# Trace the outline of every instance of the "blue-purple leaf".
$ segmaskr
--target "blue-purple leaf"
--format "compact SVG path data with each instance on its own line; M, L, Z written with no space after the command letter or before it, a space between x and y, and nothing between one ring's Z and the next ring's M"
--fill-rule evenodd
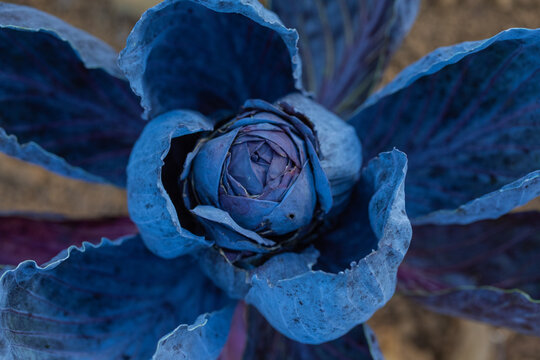
M39 145L32 141L26 143L21 145L15 135L8 135L5 130L0 127L0 152L12 157L31 163L39 165L48 170L63 176L85 181L101 183L105 181L103 178L89 173L85 170L67 163L65 159L49 152ZM0 126L6 126L3 122L0 117Z
M200 315L192 325L181 325L171 333L160 340L153 358L155 360L177 360L181 359L190 360L202 360L217 359L227 340L233 314L235 308L233 303L223 309L207 314Z
M397 79L367 101L361 110L351 121L357 129L368 156L396 146L408 154L410 161L407 183L407 211L415 223L468 223L483 219L496 218L540 195L540 105L538 101L540 94L540 30L511 29L485 41L463 44L437 50L404 71Z
M103 69L115 77L122 78L122 73L117 65L117 54L114 49L102 41L81 30L74 27L53 16L30 7L4 3L0 3L0 28L9 28L21 30L36 31L46 31L54 34L59 38L69 43L75 50L88 69Z
M43 268L39 267L32 261L23 262L14 270L4 273L0 281L0 337L6 344L7 359L148 359L154 352L159 339L181 324L192 324L200 314L220 309L229 301L198 269L194 260L190 256L169 261L155 256L147 250L138 236L112 242L105 240L98 246L87 243L80 249L73 247Z
M207 119L197 113L188 111L173 111L162 115L148 123L133 149L127 170L128 178L128 207L131 218L137 226L145 243L152 252L164 258L171 258L213 245L203 237L195 234L184 226L189 223L189 213L185 214L181 212L182 199L179 192L167 192L178 187L177 181L184 162L201 132L212 130L212 126ZM168 155L172 155L171 161L167 165L164 161ZM171 145L176 141L179 145L174 150ZM167 167L171 168L171 173L167 173Z
M119 71L114 62L115 52L105 44L85 33L70 26L51 16L30 8L0 3L0 117L0 137L0 151L23 160L34 163L62 175L93 182L110 182L119 186L125 186L125 169L130 151L144 124L140 117L141 110L137 98L131 91L127 82L118 77Z
M120 65L128 78L135 93L141 96L146 118L153 118L165 112L177 109L195 110L207 115L220 111L236 111L249 98L263 99L271 102L301 87L300 78L301 68L296 46L297 34L295 30L285 28L274 14L266 9L256 0L167 0L148 10L134 28L120 57Z
M400 287L404 292L435 311L457 316L463 316L501 326L507 326L519 331L540 336L540 278L538 270L538 261L540 257L540 214L536 212L508 214L496 220L486 220L467 225L433 225L415 226L413 242L399 273Z
M303 62L304 82L308 90L316 93L316 100L327 108L342 114L350 114L363 102L378 83L391 56L414 22L419 4L419 0L271 0L271 8L277 13L287 26L296 28L300 36L300 49Z
M16 217L0 217L0 265L15 265L25 260L33 260L39 264L45 263L62 251L72 245L80 246L84 242L97 242L102 237L116 238L137 233L136 228L129 218L120 218L93 220L59 220L53 221L32 219Z
M246 297L246 302L255 306L274 327L287 337L303 343L318 344L336 339L370 318L375 311L386 303L393 294L395 289L397 269L407 250L411 236L411 228L405 212L404 195L404 185L407 162L406 155L395 150L381 155L369 163L364 172L356 190L364 194L355 197L349 208L358 215L353 224L363 230L352 234L353 241L347 243L349 254L357 255L355 261L340 268L341 262L334 267L326 266L319 270L311 270L310 264L306 264L303 271L293 277L279 276L287 264L278 262L258 270L252 278L252 285ZM347 239L340 233L330 233L327 242L333 242L334 248L342 246L339 241ZM321 240L315 243L315 247L325 247ZM329 257L328 251L323 251L321 258ZM367 211L357 212L364 207L368 207ZM332 272L336 267L340 270L337 274ZM357 204L356 200L363 200Z

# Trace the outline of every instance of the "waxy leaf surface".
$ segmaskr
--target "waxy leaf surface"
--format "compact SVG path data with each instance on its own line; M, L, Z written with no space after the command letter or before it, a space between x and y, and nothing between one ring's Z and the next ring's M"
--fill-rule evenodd
M23 262L16 269L3 273L0 284L0 344L4 343L7 359L108 359L126 358L133 359L149 359L154 352L159 339L181 324L192 324L200 314L221 309L228 300L198 269L194 260L189 257L167 260L157 257L147 250L138 236L113 241L105 240L97 246L85 242L82 248L71 248L44 267L38 267L34 261ZM228 331L228 326L224 326L223 332Z
M393 294L395 289L397 268L405 255L411 238L411 227L404 210L404 185L407 162L406 156L397 150L379 155L369 163L362 175L361 180L357 185L356 194L349 208L358 217L354 223L361 229L354 236L354 243L347 243L349 253L358 255L354 261L340 268L341 263L335 262L325 251L321 252L321 261L329 260L332 266L327 265L314 271L308 262L305 266L304 272L292 277L278 276L284 264L278 262L254 274L251 287L246 297L246 302L255 306L274 327L287 337L303 343L318 344L336 339L370 318L377 309L384 305ZM343 233L338 232L327 234L326 242L333 243L334 247L339 248ZM326 247L322 239L314 243L315 247ZM342 217L351 216L345 213Z
M257 0L166 0L146 12L135 26L119 59L119 63L128 78L135 93L141 96L146 118L152 118L165 112L177 109L195 110L207 115L223 111L235 113L248 98L257 98L271 102L301 87L300 80L301 67L296 44L298 39L296 31L284 27L275 14L264 8Z

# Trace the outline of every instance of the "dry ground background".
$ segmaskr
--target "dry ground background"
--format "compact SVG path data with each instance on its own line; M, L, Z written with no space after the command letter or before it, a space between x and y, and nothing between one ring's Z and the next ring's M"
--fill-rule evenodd
M508 330L440 315L425 310L404 298L396 295L385 308L377 313L370 323L377 334L387 360L527 360L540 359L540 338L521 335ZM487 38L509 27L540 27L540 0L424 0L418 19L404 45L397 53L386 74L385 81L390 79L406 66L437 47L464 41ZM0 155L0 212L11 210L38 212L48 211L74 217L126 214L125 193L119 189L107 186L93 186L56 176L36 167L23 164L16 160ZM7 2L30 5L49 12L107 41L117 49L121 49L132 26L144 8L153 4L157 0L12 0Z

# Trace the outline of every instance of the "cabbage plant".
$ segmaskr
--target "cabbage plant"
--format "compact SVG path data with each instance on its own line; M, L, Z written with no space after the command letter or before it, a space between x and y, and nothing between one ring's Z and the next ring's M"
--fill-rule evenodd
M540 218L537 212L512 211L540 195L540 30L510 29L486 40L440 48L405 69L392 82L375 92L385 66L414 22L418 0L273 0L265 7L256 0L166 0L142 14L119 55L106 44L56 18L31 8L0 3L0 152L73 179L127 188L129 218L78 220L58 219L46 214L4 214L0 219L0 357L11 359L383 359L374 334L365 323L398 290L435 311L479 320L540 336L540 280L537 262L540 251Z

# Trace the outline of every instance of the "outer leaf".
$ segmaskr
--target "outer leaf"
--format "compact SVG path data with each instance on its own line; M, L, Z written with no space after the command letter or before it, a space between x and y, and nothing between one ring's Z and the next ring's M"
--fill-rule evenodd
M537 265L540 254L540 216L537 212L508 214L496 220L487 220L464 226L453 225L445 226L426 225L414 227L414 242L399 273L401 289L433 310L453 315L464 316L502 326L507 326L522 332L540 335L540 279Z
M494 219L507 213L518 206L523 205L540 196L540 170L536 170L508 184L497 190L475 199L458 207L457 209L447 210L439 210L418 218L414 220L414 223L419 225L424 224L467 224L486 219Z
M121 186L125 185L125 168L131 148L143 127L137 99L130 90L127 82L118 78L119 70L114 64L115 53L110 47L87 34L68 25L53 17L30 8L0 3L0 127L6 131L0 130L0 151L23 160L34 163L62 175L93 182L109 182Z
M187 216L181 220L174 201L181 201L180 194L175 195L179 198L173 200L165 187L165 181L173 181L171 187L176 188L178 176L163 176L164 168L164 160L170 151L173 140L187 144L187 147L179 146L176 161L172 161L172 165L178 172L182 170L182 163L193 148L188 144L195 144L190 135L198 136L198 133L213 129L207 120L199 114L186 111L174 111L165 114L154 120L147 125L133 149L127 170L128 176L128 207L131 218L136 224L145 243L151 251L162 257L173 258L211 245L212 243L186 229L182 225L187 223Z
M532 299L528 295L517 290L504 290L497 288L484 287L474 288L468 288L464 287L445 291L413 297L431 310L454 316L466 317L475 320L487 322L496 326L504 326L509 327L516 331L537 336L540 334L540 317L539 313L540 303L539 299Z
M194 322L198 314L219 309L226 300L197 269L191 258L185 257L175 260L165 260L155 256L146 249L139 238L129 238L113 242L104 240L98 247L87 243L80 249L72 247L59 259L42 268L31 261L21 263L16 269L5 273L0 280L0 338L4 337L7 343L8 359L143 359L147 359L154 353L158 339L180 324Z
M360 325L347 334L336 340L319 345L307 345L288 339L270 326L266 320L252 307L241 306L241 310L236 312L226 346L222 352L219 360L253 360L257 359L274 360L332 360L336 359L347 360L379 360L383 359L374 334L367 325Z
M2 358L7 358L8 354L7 351L7 346L5 338L0 334L0 356L2 356Z
M411 227L404 210L404 184L407 160L403 153L395 151L384 153L369 163L358 186L357 191L365 191L364 195L353 198L352 211L365 206L368 202L356 203L358 199L369 199L369 223L365 212L364 218L356 219L356 223L365 228L371 226L372 232L362 231L354 235L355 243L348 248L349 253L358 254L357 261L350 264L350 268L336 274L320 270L312 271L306 265L304 272L292 277L280 277L282 270L279 262L256 273L252 280L252 286L246 297L246 302L254 305L275 328L287 337L303 343L318 344L338 338L365 321L393 295L395 287L397 268L407 250L411 235ZM339 241L343 239L338 232L327 235L327 242L333 242L335 247L339 247ZM326 248L322 238L316 246ZM330 256L323 251L322 258ZM372 252L365 254L368 247ZM325 269L333 270L328 265Z
M150 118L175 109L186 109L195 110L207 115L222 110L236 112L245 100L253 97L271 102L300 87L301 66L297 48L297 34L295 30L285 28L277 17L255 0L166 0L146 12L134 28L120 57L120 65L128 78L135 93L141 96L146 118Z
M8 272L7 271L12 269L13 267L14 266L6 265L0 265L0 277L4 272ZM1 345L0 347L1 349Z
M39 264L46 262L63 250L72 245L78 246L87 241L94 242L102 236L113 237L118 237L136 233L136 228L129 218L120 218L96 220L72 220L58 221L36 220L14 217L0 217L0 264L7 265L16 265L22 261L30 259L35 261Z
M370 99L351 121L358 131L368 155L396 146L407 152L410 159L410 170L407 182L407 211L416 223L468 223L485 218L496 218L540 195L540 182L538 170L540 166L540 107L537 100L540 95L540 62L537 55L540 50L540 30L511 29L483 42L468 43L438 50L404 71L396 80Z
M168 359L173 360L179 359L200 360L217 359L227 339L234 310L234 305L230 305L222 310L199 316L192 325L181 325L168 335L159 341L156 353L154 355L153 359L158 360L164 360Z
M364 101L379 81L392 54L413 24L419 5L419 0L297 0L292 2L285 0L271 0L271 8L279 15L286 25L297 29L300 36L300 49L304 65L304 80L308 89L316 94L317 101L326 107L340 113L350 114Z
M44 31L55 34L59 38L69 43L77 53L88 69L103 69L115 77L122 78L122 73L117 65L117 54L115 50L107 44L85 32L72 26L53 16L30 7L4 3L0 3L0 28L9 28L21 30L36 31Z
M34 142L30 142L22 145L18 142L17 136L9 135L0 126L0 151L5 154L18 159L42 166L48 170L61 175L72 178L82 180L101 183L105 181L103 178L89 173L81 168L68 164L65 159L49 152ZM2 121L0 118L0 125L4 125Z

